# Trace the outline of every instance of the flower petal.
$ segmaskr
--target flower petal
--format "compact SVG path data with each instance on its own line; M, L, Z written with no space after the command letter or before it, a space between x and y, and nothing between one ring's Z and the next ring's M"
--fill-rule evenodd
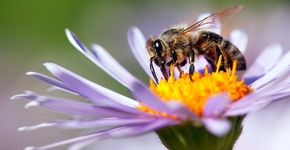
M130 126L135 125L146 124L158 119L158 118L154 117L156 118L150 117L152 118L107 118L91 120L63 120L53 121L46 123L41 123L37 125L30 126L26 126L18 128L18 131L27 131L25 132L36 130L41 128L52 127L59 127L69 129L85 129L91 128L98 129L102 128L102 129L115 127L120 126Z
M240 30L233 30L230 35L230 41L239 49L241 53L245 54L246 49L248 42L248 37L246 33Z
M276 102L266 107L265 109L257 111L253 113L248 114L243 121L243 130L241 134L234 147L234 150L274 150L286 150L290 149L289 137L290 133L289 127L290 123L289 116L290 118L290 107L289 98L288 100ZM262 141L264 142L257 142Z
M162 102L159 98L146 87L142 84L139 82L135 82L137 83L134 83L132 94L137 100L156 110L165 112L169 114L176 115L180 114L180 112L176 107L172 107L172 105L171 104ZM181 117L182 119L183 115L182 115L178 117ZM186 115L185 113L184 115Z
M35 72L27 72L26 75L32 76L36 78L49 84L54 85L48 90L52 90L58 88L56 89L60 89L68 93L71 93L75 95L81 95L75 92L77 91L75 91L71 88L66 85L62 82L56 79L55 79L43 74Z
M228 95L228 93L224 92L217 95L213 96L210 98L208 100L205 106L204 111L204 116L209 117L217 117L224 113L225 109L231 101Z
M251 111L255 108L255 104L254 106L253 104L255 101L259 96L259 94L254 93L250 93L252 94L249 94L242 98L238 101L231 103L228 107L224 115L225 116L236 116L245 114Z
M266 84L272 80L279 77L279 76L283 76L283 71L284 73L287 72L290 68L289 69L290 61L290 52L289 52L285 54L275 66L274 68L269 71L271 72L269 72L265 75L256 81L251 85L254 89L257 89L264 86Z
M176 113L174 114L180 117L178 118L185 119L190 119L190 120L199 122L200 120L195 114L184 105L177 101L171 100L173 101L170 101L166 103L169 108Z
M100 45L94 44L92 46L92 53L94 57L97 60L99 67L105 71L116 80L131 90L132 90L132 83L138 80L122 66L103 48Z
M153 122L142 125L128 126L122 126L114 128L108 129L103 130L98 132L70 139L54 143L49 145L38 147L29 147L28 146L29 150L45 150L60 146L67 144L75 143L80 142L91 140L100 140L105 138L120 137L127 137L134 136L146 133L157 129L162 127L171 125L176 124L176 122L171 120L165 119L158 119L160 120L153 121Z
M84 46L74 33L73 33L67 29L65 31L68 38L72 45L95 64L105 71L115 79L126 87L130 89L131 88L130 83L135 80L138 80L133 76L124 68L111 56L107 53L105 49L100 46L96 44L93 45L93 51L89 50L86 46Z
M128 117L126 118L115 118L120 116L115 116L113 117L100 119L90 120L76 120L60 121L56 121L54 122L56 126L60 127L69 128L79 129L88 128L104 128L120 126L126 126L133 125L150 123L151 122L158 119L157 117L147 117L141 116L143 117L135 116L131 116L131 118L128 118L130 116L126 116Z
M73 46L78 50L85 55L88 55L87 58L89 55L88 51L89 52L90 51L86 46L82 44L82 43L75 34L70 31L69 29L65 29L65 32L68 39Z
M202 119L204 126L205 124L205 126L209 131L210 132L217 136L222 136L226 134L230 129L231 128L231 124L228 120L224 119L210 118L204 118Z
M26 127L22 127L18 128L18 131L31 131L36 130L42 128L50 127L55 126L55 123L42 123L37 125Z
M273 68L273 67L277 62L280 58L282 54L283 49L282 49L281 45L277 44L274 44L269 46L263 51L261 53L255 60L255 61L251 67L247 70L243 76L243 78L247 78L261 76L268 72L269 70ZM266 62L268 63L265 63Z
M52 63L44 63L45 67L55 76L61 80L65 83L67 88L71 89L73 92L78 93L83 96L86 97L91 100L96 104L105 105L107 104L112 105L116 104L117 105L122 105L130 107L135 107L139 105L138 102L135 101L127 97L112 91L92 82L68 70L56 64ZM99 99L106 99L106 101L102 101Z
M283 78L287 78L289 77L290 69L283 71L276 80L269 81L267 84L254 91L254 92L248 95L247 95L238 101L231 104L228 108L227 113L226 111L226 116L231 116L242 115L248 113L248 112L260 109L266 106L270 103L276 100L280 100L285 97L288 97L290 94L290 84L286 82L284 82ZM283 83L281 85L280 81L281 82Z
M131 109L125 110L121 110L111 107L107 107L97 106L90 104L71 100L41 96L31 92L26 92L26 93L13 96L12 99L19 99L21 98L33 100L34 101L32 101L26 105L26 108L33 106L41 106L46 108L50 110L58 111L59 112L77 115L83 115L97 117L126 117L138 114L138 115L143 114L142 112L135 110L132 111Z

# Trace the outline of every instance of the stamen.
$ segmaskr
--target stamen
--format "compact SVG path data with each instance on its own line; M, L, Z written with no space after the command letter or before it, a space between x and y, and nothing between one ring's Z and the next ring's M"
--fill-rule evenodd
M222 55L220 55L218 60L216 72L218 72L220 68L222 61Z
M236 72L237 64L237 60L234 60L233 63L232 72L232 76L234 76Z
M227 92L229 96L232 101L236 101L240 99L252 91L251 87L245 84L244 80L239 80L236 74L237 61L233 62L232 72L227 68L226 72L222 71L218 71L220 67L222 59L222 56L220 56L218 61L217 68L217 72L208 73L208 66L205 67L204 75L198 72L193 73L191 80L188 73L182 73L178 78L174 78L174 67L172 64L170 67L170 71L171 75L168 80L162 79L160 80L159 84L155 84L151 79L150 82L150 87L153 92L160 97L161 101L167 102L175 100L181 103L198 116L202 116L205 105L209 97L222 92ZM166 114L157 110L152 109L143 104L137 107L141 111L142 111L159 116L178 119L176 116Z
M208 74L208 65L206 65L205 68L204 74Z
M170 76L173 77L174 77L174 64L171 64L170 67Z

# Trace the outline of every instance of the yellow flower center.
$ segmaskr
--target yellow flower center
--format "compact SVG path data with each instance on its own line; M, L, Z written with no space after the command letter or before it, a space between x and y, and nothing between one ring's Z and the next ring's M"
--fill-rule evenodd
M190 79L189 74L180 74L179 78L175 79L173 73L174 65L170 66L170 71L171 75L168 80L162 79L160 80L159 84L155 84L151 79L150 82L150 87L153 92L160 97L161 100L165 102L172 101L177 101L181 103L190 109L194 113L199 116L202 116L205 105L209 97L224 91L228 93L229 96L232 101L236 101L251 92L252 90L249 86L244 83L244 80L239 80L235 73L237 64L237 61L234 61L232 70L230 72L229 68L226 72L219 70L221 63L221 58L220 56L217 66L217 72L208 73L208 67L206 66L204 75L198 72L194 72L192 76L192 80ZM152 109L142 103L138 108L140 110L148 113L166 117L176 118L176 117L157 110Z

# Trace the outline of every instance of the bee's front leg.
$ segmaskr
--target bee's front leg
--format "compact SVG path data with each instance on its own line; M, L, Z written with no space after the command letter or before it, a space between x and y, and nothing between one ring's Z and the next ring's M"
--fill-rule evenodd
M150 69L154 79L156 83L158 83L158 79L155 72L153 65L154 57L151 57L150 60Z

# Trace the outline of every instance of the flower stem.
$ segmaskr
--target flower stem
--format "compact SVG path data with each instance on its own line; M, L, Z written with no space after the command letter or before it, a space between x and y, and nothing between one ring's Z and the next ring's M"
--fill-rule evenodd
M236 140L240 134L241 132L241 126L240 128L241 122L243 117L236 117L230 119L232 123L232 128L229 132L229 133L222 137L218 137L208 132L203 126L194 124L191 122L185 122L179 125L172 126L161 129L158 130L157 133L162 142L168 149L169 150L203 150L231 150Z

